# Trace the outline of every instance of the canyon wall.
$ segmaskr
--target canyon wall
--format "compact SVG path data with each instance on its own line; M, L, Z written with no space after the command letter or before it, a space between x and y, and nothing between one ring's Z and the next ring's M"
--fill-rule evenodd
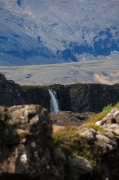
M112 105L113 105L118 102L119 102L119 84L112 85L96 84L74 84L70 85L66 85L68 86L60 85L54 85L50 87L55 90L57 92L57 96L61 110L66 110L76 112L100 112L103 108L104 107L112 103Z
M100 112L103 108L104 107L110 104L114 105L115 103L119 102L119 84L112 85L96 84L80 84L62 85L54 84L56 85L44 86L21 86L10 80L7 80L4 75L0 74L0 95L1 93L0 100L0 105L9 106L15 105L32 104L39 104L46 108L50 110L50 97L48 89L52 89L56 91L60 109L62 111L84 112Z

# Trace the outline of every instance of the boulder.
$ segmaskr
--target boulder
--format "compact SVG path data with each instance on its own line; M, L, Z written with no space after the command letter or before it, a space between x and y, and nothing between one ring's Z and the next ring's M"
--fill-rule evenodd
M83 158L84 157L77 156L73 158L69 158L68 164L69 166L70 174L73 180L78 180L80 176L80 175L85 174L87 174L92 171L93 168L92 167L89 161Z
M86 138L95 139L96 131L94 129L90 128L83 128L80 133L80 137L81 136Z
M102 149L102 154L106 153L113 150L117 147L116 139L113 139L108 136L102 134L98 132L97 132L96 136L97 142L97 146L101 147Z
M18 105L20 106L4 107L0 107L0 179L3 180L11 179L15 180L30 179L50 179L54 180L57 179L62 179L62 175L60 174L58 170L53 164L51 160L51 153L45 142L46 140L51 138L52 130L52 122L49 118L49 114L47 109L43 108L39 105ZM54 168L58 172L57 175L54 171Z
M58 147L59 148L55 148L53 154L54 158L58 161L59 164L65 165L66 163L66 158L65 153L64 153L62 148Z
M96 122L95 124L104 128L108 133L109 135L109 131L110 132L116 136L116 138L119 138L119 107L116 107L112 109L110 113L109 113L101 120Z

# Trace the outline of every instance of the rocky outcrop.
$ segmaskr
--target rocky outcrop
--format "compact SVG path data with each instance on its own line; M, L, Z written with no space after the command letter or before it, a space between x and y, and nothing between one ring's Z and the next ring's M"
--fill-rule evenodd
M89 122L86 123L76 128L76 127L69 126L54 133L53 137L56 144L64 149L65 152L68 157L66 165L65 173L66 177L72 180L80 180L78 179L84 180L88 179L89 180L118 180L119 176L119 161L118 163L119 155L119 107L115 108L105 117L99 121L93 123ZM67 174L68 171L69 177Z
M8 108L4 107L0 107L0 118L1 116L0 123L0 179L2 180L11 179L15 180L30 179L40 179L44 180L49 179L50 180L62 179L62 175L58 169L53 163L51 158L51 154L50 150L46 144L47 139L51 139L52 129L52 123L49 117L47 110L38 105L25 105L21 106L13 106Z
M16 180L26 180L24 179L33 180L48 180L80 180L108 180L118 180L119 174L119 161L118 163L119 155L119 108L117 107L115 108L106 116L98 121L91 124L89 122L77 127L67 126L52 134L52 122L50 118L48 110L44 108L39 105L20 105L18 106L6 107L0 106L0 179L3 180L11 179Z
M92 167L90 163L90 162L83 158L79 156L77 156L73 158L69 158L69 166L71 177L72 180L79 180L79 177L83 174L87 174L91 172L92 172Z

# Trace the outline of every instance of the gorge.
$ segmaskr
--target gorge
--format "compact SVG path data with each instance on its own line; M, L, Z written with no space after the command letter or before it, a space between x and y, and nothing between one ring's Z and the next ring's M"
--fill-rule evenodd
M78 113L85 112L93 112L97 113L101 111L104 107L112 103L112 105L116 104L119 100L119 84L110 85L102 84L93 84L89 83L85 84L78 84L64 85L56 84L48 86L21 86L17 84L13 81L11 80L7 80L4 75L0 74L0 94L1 92L0 101L0 105L9 106L15 105L30 104L39 104L46 108L50 111L50 97L48 89L51 89L57 93L57 97L61 111L65 111L80 112Z
M20 86L11 80L7 80L3 74L0 74L0 106L0 131L0 179L5 180L9 179L16 180L68 180L118 180L119 174L119 162L118 164L119 152L119 103L113 109L112 105L116 104L119 100L119 84L112 85L92 84L78 84L64 85L56 84L48 86ZM60 124L61 126L59 130L55 131L55 124ZM95 116L93 113L97 113L103 111ZM60 106L60 112L58 106L58 102ZM55 94L57 94L57 101L56 99ZM90 120L86 121L89 118L90 116ZM104 106L108 106L105 109Z

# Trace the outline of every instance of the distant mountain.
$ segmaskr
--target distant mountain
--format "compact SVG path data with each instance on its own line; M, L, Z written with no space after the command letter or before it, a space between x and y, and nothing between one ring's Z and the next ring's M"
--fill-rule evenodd
M103 59L107 58L110 59L115 59L119 60L119 4L118 0L110 0L106 1L102 0L98 1L94 0L51 0L45 1L47 0L3 0L5 1L0 0L0 65L24 65L43 64L58 63L84 60Z

